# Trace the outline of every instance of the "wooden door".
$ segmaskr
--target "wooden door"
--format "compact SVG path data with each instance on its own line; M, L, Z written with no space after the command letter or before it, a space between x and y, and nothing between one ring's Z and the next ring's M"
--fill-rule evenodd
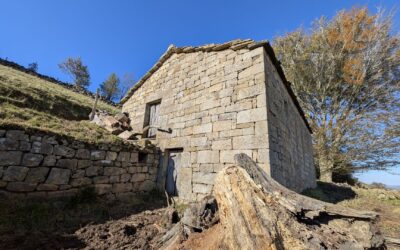
M156 103L149 106L149 125L150 127L148 131L148 138L155 138L156 136L157 128L159 125L159 117L160 103Z
M169 196L178 196L179 192L177 182L180 166L181 168L181 151L170 151L168 157L168 162L166 172L166 176L165 189Z

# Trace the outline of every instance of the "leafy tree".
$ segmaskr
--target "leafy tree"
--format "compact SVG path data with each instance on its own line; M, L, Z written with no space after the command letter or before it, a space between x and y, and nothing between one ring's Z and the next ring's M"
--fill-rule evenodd
M121 80L120 91L119 99L121 100L127 93L131 87L135 84L135 80L133 74L129 73L125 73L122 78Z
M33 62L28 65L28 70L30 70L34 72L37 72L38 70L38 63L37 62Z
M59 64L59 68L65 73L69 75L73 80L74 84L79 88L85 88L89 86L90 84L90 77L88 69L88 67L82 63L82 61L80 57L76 58L70 58L72 57L68 58L63 62Z
M327 181L332 181L332 175L347 175L355 171L370 169L387 169L399 163L400 159L399 119L400 109L399 105L400 53L400 36L391 32L392 16L379 9L375 15L370 14L366 8L355 8L348 11L341 11L331 20L322 17L315 22L310 32L299 29L274 40L274 47L278 57L281 61L287 77L291 82L294 91L311 124L313 131L313 136L315 159L320 175L320 179Z
M108 100L113 100L118 97L118 96L120 92L120 81L118 77L115 73L112 73L108 78L107 80L103 82L100 86L101 95Z

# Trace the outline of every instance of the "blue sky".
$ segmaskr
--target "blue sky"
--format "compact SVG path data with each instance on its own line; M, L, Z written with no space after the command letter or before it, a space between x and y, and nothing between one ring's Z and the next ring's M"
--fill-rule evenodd
M114 0L67 0L0 0L0 56L24 65L38 61L40 73L49 75L68 82L69 78L59 70L57 64L70 56L80 56L89 68L92 79L90 90L94 90L110 73L115 72L119 75L131 72L137 80L153 65L171 43L179 46L190 45L198 45L206 43L218 43L238 38L251 38L255 40L271 40L276 36L293 30L300 26L307 28L314 19L322 15L331 17L339 10L353 6L367 6L373 11L379 6L392 9L400 4L398 0L375 1L331 0L306 0L264 1L212 0L202 1L180 0L148 0L144 1ZM364 174L366 181L378 180L390 184L400 184L400 176L380 173ZM400 14L396 14L394 29L397 33L400 29Z

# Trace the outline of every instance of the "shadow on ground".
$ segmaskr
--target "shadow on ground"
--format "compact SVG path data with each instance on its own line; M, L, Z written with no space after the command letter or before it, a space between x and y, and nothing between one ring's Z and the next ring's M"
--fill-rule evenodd
M154 191L153 193L138 195L122 201L110 201L105 199L86 197L73 197L72 199L41 202L31 202L11 200L0 202L0 249L21 249L25 250L36 249L80 249L86 247L86 243L79 238L75 233L79 229L88 225L96 225L123 218L134 215L147 210L154 210L166 206L164 197Z
M354 199L356 197L356 193L349 186L331 183L322 182L318 182L317 187L313 189L309 189L305 190L302 194L319 200L331 203L335 203L335 204L340 202L346 200Z

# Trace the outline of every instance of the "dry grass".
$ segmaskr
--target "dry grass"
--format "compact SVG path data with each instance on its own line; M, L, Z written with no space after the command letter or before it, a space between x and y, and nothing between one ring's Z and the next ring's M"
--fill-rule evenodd
M370 210L379 213L380 218L378 225L382 233L386 236L396 238L400 238L400 191L396 191L379 188L350 187L346 186L339 186L323 183L319 183L318 188L306 190L303 194L304 194L313 198L328 202L335 203L347 207L359 210ZM394 192L398 195L393 195Z
M6 66L0 65L0 127L16 127L24 129L36 129L64 136L71 137L78 140L96 143L114 142L119 140L118 137L112 135L105 130L98 127L88 122L88 117L94 102L92 98L72 91L56 84L41 79ZM97 108L113 113L119 112L118 108L112 106L100 101Z

